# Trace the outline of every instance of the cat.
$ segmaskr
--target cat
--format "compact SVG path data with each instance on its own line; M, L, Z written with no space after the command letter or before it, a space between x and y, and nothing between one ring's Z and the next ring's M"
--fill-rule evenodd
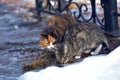
M71 63L77 62L75 61L81 58L84 58L91 55L95 55L99 54L100 50L101 52L102 47L104 47L108 48L109 51L109 47L107 39L104 34L102 30L95 24L86 22L81 22L76 25L72 27L74 28L72 28L67 30L65 35L65 39L63 43L56 43L56 46L55 46L57 50L52 52L53 51L48 50L46 51L42 51L44 52L40 54L37 60L32 61L32 63L28 65L24 64L23 67L24 70L30 70L38 68L44 68L51 65L61 66L65 66L60 64L64 64Z
M82 55L90 53L90 55L98 55L102 49L107 50L107 54L109 51L109 45L107 39L104 34L101 28L99 28L96 24L92 23L85 22L81 22L79 23L75 26L66 32L66 36L63 44L61 45L62 44L58 44L62 46L57 46L58 51L56 55L58 59L56 60L58 60L62 63L67 63L72 60L74 59L75 60L79 59L83 56Z
M64 37L66 30L67 30L73 26L77 23L76 21L70 14L64 13L65 14L56 15L50 18L47 24L47 28L46 26L45 29L41 32L40 36L40 40L39 44L40 42L40 47L49 49L54 48L54 44L57 43L62 43L64 39Z
M56 55L58 52L53 50L56 50L57 47L55 46L59 43L60 44L64 42L64 36L67 30L69 29L77 23L77 22L74 17L73 18L70 14L64 13L65 14L60 14L52 16L48 21L47 20L45 26L43 30L40 34L40 38L39 43L41 49L43 49L43 51L40 55L38 59L33 61L29 64L28 65L26 64L23 65L23 70L30 70L40 67L44 67L49 65L50 64L59 63L58 59L57 61L58 58L56 58ZM54 56L55 56L55 57L51 57L51 55Z
M23 68L26 69L33 69L35 68L47 66L53 64L57 65L60 64L72 63L79 59L84 58L91 55L97 55L103 50L108 50L109 52L109 45L106 37L104 34L103 30L97 26L97 25L93 23L83 22L76 22L76 21L71 15L67 14L62 14L60 15L56 15L50 18L47 24L47 27L41 32L40 39L40 47L44 48L45 50L40 56L37 60L33 61L30 65L24 65Z
M102 30L97 25L93 23L83 22L76 22L76 21L71 15L67 14L61 14L63 15L58 15L54 16L50 19L48 23L48 27L41 33L40 40L40 46L43 48L51 50L55 50L56 52L56 56L57 60L61 63L66 63L74 59L81 58L82 53L90 53L91 55L95 55L99 54L103 47L109 48L108 42Z

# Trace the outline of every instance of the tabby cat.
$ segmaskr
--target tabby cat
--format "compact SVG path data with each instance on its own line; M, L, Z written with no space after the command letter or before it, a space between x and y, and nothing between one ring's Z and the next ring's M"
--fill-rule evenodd
M48 28L47 28L41 33L40 42L40 46L46 48L57 51L56 52L56 56L57 60L61 63L66 63L73 59L77 59L81 58L82 53L90 53L92 55L96 55L101 51L104 46L107 48L109 47L108 44L107 40L103 32L97 25L92 23L84 22L77 23L73 17L71 15L67 14L61 14L63 15L54 16L49 20L48 24Z
M99 54L102 49L107 51L108 54L109 50L109 47L108 42L103 32L96 24L85 22L81 22L79 23L72 28L66 32L66 36L64 42L64 44L63 44L56 49L58 49L58 53L56 55L58 59L58 61L59 59L61 63L67 63L73 59L76 59L74 60L81 58L82 55L86 53L86 54L90 53L91 55L95 55ZM60 49L62 50L59 50Z
M57 65L58 63L62 64L74 62L78 59L79 59L84 55L95 55L99 54L101 50L108 50L109 52L109 47L108 42L103 32L96 24L85 22L81 22L77 23L76 21L71 15L67 14L61 14L63 15L58 15L54 16L51 18L50 19L47 24L48 24L46 28L41 32L40 39L40 45L42 48L47 49L47 51L45 50L40 56L37 60L33 61L30 65L24 65L23 68L26 69L34 69L40 67L44 67L55 63Z

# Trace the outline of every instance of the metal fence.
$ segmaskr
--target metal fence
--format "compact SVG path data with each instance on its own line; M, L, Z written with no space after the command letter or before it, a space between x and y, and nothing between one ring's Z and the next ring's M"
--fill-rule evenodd
M36 0L36 7L39 17L41 14L41 12L43 12L54 15L56 14L60 14L61 13L66 12L72 15L77 19L75 20L82 21L93 22L99 25L100 25L101 28L106 31L109 35L117 37L120 36L120 32L118 22L118 18L120 15L118 12L117 7L117 0L99 0L99 3L100 1L100 6L103 11L103 17L99 17L99 15L97 13L98 11L96 7L99 5L95 2L98 1L98 0L86 0L90 2L89 3L85 2L83 3L77 2L80 0ZM74 5L75 9L74 7L72 10L71 5ZM91 11L89 15L89 13L90 9ZM86 18L87 17L89 18Z

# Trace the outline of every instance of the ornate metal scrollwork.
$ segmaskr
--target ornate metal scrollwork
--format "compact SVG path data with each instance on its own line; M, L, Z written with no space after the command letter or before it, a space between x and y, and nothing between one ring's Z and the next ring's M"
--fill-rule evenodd
M88 8L87 4L80 4L76 2L75 2L72 0L66 0L68 1L62 0L43 0L45 1L41 0L42 5L39 9L39 11L48 13L52 14L56 14L61 13L66 11L68 13L72 15L79 21L87 21L87 22L91 21L92 22L93 20L94 23L98 23L103 26L103 22L102 24L98 17L95 10L96 10L95 1L96 0L90 0L91 6L92 12L91 10L92 13L90 17L91 18L86 19L86 16L83 15L88 12ZM71 4L75 5L77 7L75 9L71 10L69 8ZM64 1L64 5L62 7L61 4L62 4L61 1ZM83 9L84 7L84 11ZM52 4L53 3L55 4Z
M38 12L40 13L41 12L45 12L51 14L57 14L61 13L66 12L72 15L77 19L75 20L82 21L93 22L99 25L100 25L101 28L110 33L114 33L111 35L118 36L120 36L118 27L118 22L117 18L119 16L120 16L119 12L118 14L117 11L117 6L116 8L117 3L116 0L100 0L101 4L101 10L102 8L104 13L102 15L104 16L100 17L99 18L99 14L98 16L96 9L97 11L96 6L97 8L96 4L96 0L90 0L89 6L90 4L91 6L91 8L88 8L90 7L86 4L74 2L73 0L37 0L35 1L39 3L36 3ZM73 9L69 9L71 5L75 5L76 7ZM89 9L91 9L91 12L89 13ZM117 30L117 34L114 34L116 32ZM108 11L107 9L108 7ZM116 17L114 16L118 16ZM116 12L113 12L114 11ZM88 16L89 15L89 18Z
M100 20L97 14L96 9L95 0L90 0L91 6L91 15L90 15L89 9L87 5L88 4L79 4L79 6L78 13L79 13L77 17L77 19L82 20L80 21L92 22L96 23L100 25L101 25L102 29L104 25L103 23L104 19L104 18L103 16L102 20ZM87 13L89 16L89 18L86 18L85 14ZM77 6L78 6L77 2L76 5ZM84 11L83 9L84 7Z

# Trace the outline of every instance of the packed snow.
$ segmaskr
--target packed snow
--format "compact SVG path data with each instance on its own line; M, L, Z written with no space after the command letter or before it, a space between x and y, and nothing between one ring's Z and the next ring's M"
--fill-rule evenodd
M117 48L109 54L107 55L101 55L97 56L89 57L85 59L81 62L76 63L65 67L61 67L63 68L52 66L47 68L39 71L37 72L32 72L34 71L27 72L21 76L20 76L18 80L120 80L120 46Z

